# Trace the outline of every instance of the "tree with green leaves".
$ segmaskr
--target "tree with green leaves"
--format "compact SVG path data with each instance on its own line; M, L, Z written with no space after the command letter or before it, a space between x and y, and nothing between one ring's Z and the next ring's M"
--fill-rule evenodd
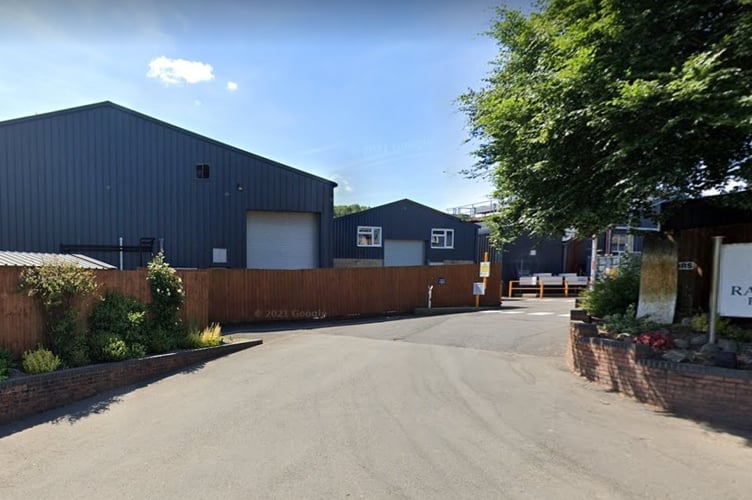
M334 205L334 216L337 217L348 215L360 212L369 209L370 207L362 205L356 204L349 205Z
M510 238L523 231L546 236L574 228L580 236L592 236L617 223L625 224L652 213L655 201L675 201L695 197L710 189L725 191L745 186L752 176L752 0L542 0L538 11L528 15L501 7L489 34L498 42L499 52L484 86L460 96L458 105L467 115L471 141L477 142L477 162L467 175L492 177L502 206L495 220L503 228L502 237Z

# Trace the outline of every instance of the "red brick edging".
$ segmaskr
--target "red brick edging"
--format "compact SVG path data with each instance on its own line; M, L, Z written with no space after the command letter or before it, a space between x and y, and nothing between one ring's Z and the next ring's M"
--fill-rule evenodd
M4 424L45 411L81 400L103 392L166 375L182 369L261 344L260 339L250 341L236 342L208 348L180 351L138 359L132 359L119 362L91 365L83 367L9 379L0 383L0 424Z
M648 346L596 337L597 329L594 324L572 321L570 325L569 342L566 354L566 361L571 370L591 381L634 398L639 401L676 413L712 423L724 424L752 430L752 372L650 359L646 357L650 350Z

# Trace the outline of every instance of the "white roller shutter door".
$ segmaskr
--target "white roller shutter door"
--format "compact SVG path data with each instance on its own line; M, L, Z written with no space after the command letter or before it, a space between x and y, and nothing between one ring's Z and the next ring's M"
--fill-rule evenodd
M424 253L425 247L425 242L418 240L384 240L384 266L417 266L424 265L425 261Z
M264 269L306 269L319 267L319 215L314 213L249 211L247 215L247 268Z

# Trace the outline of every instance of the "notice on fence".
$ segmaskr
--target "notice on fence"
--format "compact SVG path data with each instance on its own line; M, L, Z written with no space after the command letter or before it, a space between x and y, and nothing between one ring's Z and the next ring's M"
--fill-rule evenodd
M718 303L718 311L721 316L738 317L752 317L752 242L742 244L732 244L722 245L721 252Z

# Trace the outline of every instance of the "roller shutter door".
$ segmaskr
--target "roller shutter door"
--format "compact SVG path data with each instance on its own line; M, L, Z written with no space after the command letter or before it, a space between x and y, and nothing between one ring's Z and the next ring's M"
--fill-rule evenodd
M426 264L424 255L425 247L425 242L418 240L385 240L384 245L384 266L418 266Z
M314 213L294 212L274 212L248 211L247 216L247 268L262 269L306 269L319 267L319 215Z

